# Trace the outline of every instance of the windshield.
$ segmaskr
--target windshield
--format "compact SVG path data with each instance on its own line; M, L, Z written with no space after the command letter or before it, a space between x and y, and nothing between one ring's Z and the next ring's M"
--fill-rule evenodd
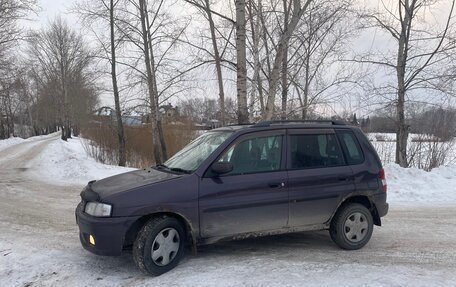
M224 142L232 133L228 131L220 131L218 132L208 132L203 134L189 144L177 153L167 161L165 163L166 168L183 171L192 172L196 170L202 162L208 158L210 154Z

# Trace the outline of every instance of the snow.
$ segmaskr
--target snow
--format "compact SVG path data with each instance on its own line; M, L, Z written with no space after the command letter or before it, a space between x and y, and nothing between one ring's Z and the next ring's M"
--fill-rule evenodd
M8 147L15 145L24 141L25 140L19 137L12 137L7 139L1 140L0 141L0 150L6 149Z
M439 203L456 202L456 165L442 166L433 169L429 172L415 168L403 168L396 164L390 163L385 166L385 170L388 189L388 201L402 203Z
M82 248L78 238L78 229L74 221L74 209L80 199L78 195L82 186L88 181L128 171L133 169L99 164L85 152L84 139L74 138L66 142L60 140L57 134L24 140L14 139L0 141L1 148L18 146L0 154L0 286L281 286L453 286L456 281L455 267L456 263L456 214L453 207L456 202L456 165L441 166L428 172L414 168L404 169L395 164L385 164L388 187L388 199L391 209L387 216L382 219L383 227L375 227L373 236L368 244L360 250L350 251L341 250L334 245L326 231L289 234L218 243L214 245L199 247L197 256L189 253L176 268L156 278L144 275L135 267L130 253L126 252L121 257L106 257L93 255Z
M414 154L410 162L411 166L424 167L433 157L437 156L442 158L442 162L447 165L451 164L456 165L456 137L452 141L442 142L432 142L437 139L434 136L421 134L410 134L408 140L408 148L407 148L409 156ZM392 133L367 133L366 135L376 150L383 164L386 164L395 162L396 135Z
M66 142L62 140L56 140L47 145L43 151L33 160L32 164L35 175L38 179L54 184L63 185L71 184L84 185L89 181L93 180L97 180L118 174L134 170L135 168L122 167L98 163L95 159L89 156L84 148L84 142L87 140L76 137L73 137Z
M91 180L96 180L133 170L135 169L102 164L88 155L84 147L87 140L75 137L66 142L58 139L57 134L45 136L35 137L24 140L20 138L12 138L0 141L0 150L26 141L35 141L55 137L57 138L49 143L39 155L30 162L35 178L52 184L63 185L73 184L84 185ZM409 204L418 203L435 203L456 202L456 164L438 167L429 172L414 168L402 168L393 163L387 163L385 167L388 189L388 202L393 203ZM381 134L386 138L390 138L394 134ZM375 133L368 136L375 137Z

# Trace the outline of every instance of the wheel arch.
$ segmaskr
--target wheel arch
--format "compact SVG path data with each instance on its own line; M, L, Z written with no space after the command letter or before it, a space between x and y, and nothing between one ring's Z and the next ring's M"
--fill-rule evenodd
M373 218L374 224L374 225L381 226L381 220L376 207L372 200L367 196L365 195L352 195L347 197L346 197L339 205L336 209L331 218L329 222L331 222L337 212L344 206L353 203L357 203L362 205L366 207L370 212Z
M160 211L146 215L145 215L136 220L128 229L125 234L124 241L124 247L132 246L138 234L141 229L150 219L162 216L163 217L169 217L174 218L180 222L183 226L186 233L187 239L192 251L196 253L196 236L193 228L189 220L182 215L174 212L168 212Z

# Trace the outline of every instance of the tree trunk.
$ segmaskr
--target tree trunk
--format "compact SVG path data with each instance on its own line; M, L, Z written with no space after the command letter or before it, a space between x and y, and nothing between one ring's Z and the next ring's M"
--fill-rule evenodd
M308 112L309 104L308 105L309 100L309 96L310 76L310 56L307 56L305 60L305 76L303 102L302 118L303 120L307 120L308 116ZM309 45L309 50L310 48L310 43Z
M403 167L408 167L407 153L408 131L408 127L405 120L405 93L403 85L401 89L401 82L399 82L399 86L397 104L397 122L396 145L396 163Z
M67 141L68 137L69 125L68 96L66 86L66 77L65 68L63 62L63 56L64 51L61 50L59 51L61 56L60 61L60 71L62 95L63 100L61 109L63 113L63 118L61 139L65 141ZM62 49L62 47L59 48Z
M15 134L14 121L14 117L12 109L12 104L10 92L8 90L7 95L7 100L6 111L8 127L8 138L12 136L16 136Z
M225 117L225 101L224 88L222 74L221 60L217 44L215 31L215 27L211 12L209 0L205 0L206 7L206 11L208 19L211 34L211 38L214 52L214 57L215 61L217 78L219 91L219 95L220 117L221 125L224 126L226 121Z
M158 136L160 144L160 149L161 157L163 162L167 160L168 156L167 155L167 150L164 136L163 127L161 116L159 110L159 95L157 83L154 52L152 44L152 36L149 29L147 29L147 35L149 44L150 58L150 62L152 81L152 85L155 102L154 109L155 107L155 119L157 131ZM147 27L150 27L149 19L147 11L147 6L146 8L145 15Z
M258 99L260 106L261 113L264 111L264 99L263 94L262 79L260 73L261 68L259 48L260 37L261 17L261 13L262 5L261 0L258 0L257 5L257 14L254 23L253 18L252 0L250 0L249 9L250 18L251 18L250 24L251 28L252 38L253 45L252 52L254 60L254 70L252 90L251 110L253 110L256 98L256 92L258 92Z
M245 0L235 0L236 12L236 40L237 62L237 85L238 123L243 124L248 123L248 119L247 96L247 79L246 56L246 24L245 13L246 5Z
M113 90L115 105L115 111L117 123L118 148L119 156L118 166L126 166L126 143L125 139L124 128L122 120L122 115L120 105L119 93L118 88L117 82L116 63L115 35L114 24L114 0L110 0L110 27L111 61L111 71Z
M152 73L150 58L150 52L148 42L148 30L146 24L146 9L145 0L139 0L140 20L141 20L142 36L143 46L145 59L145 63L147 75L147 80L149 96L151 113L152 144L155 162L157 164L161 164L163 160L161 152L161 144L159 136L158 120L158 109L157 104L156 97L154 93Z
M287 116L287 105L288 83L288 50L288 46L285 46L285 49L282 61L282 93L281 118L282 120L286 120ZM288 22L288 16L287 0L283 0L284 18L284 27L283 25L284 32L287 28Z
M396 68L398 85L398 89L396 109L396 123L397 127L396 138L396 163L403 167L408 167L407 152L408 130L405 119L405 96L406 92L405 81L406 68L408 45L408 32L411 26L412 15L409 9L408 0L405 3L405 14L401 24L401 31L400 35Z
M277 46L276 53L272 70L270 74L269 83L268 95L266 108L263 116L263 120L271 120L274 115L275 99L280 76L280 72L282 63L289 41L301 18L311 1L311 0L306 1L302 8L300 4L300 0L293 0L293 11L291 19L283 33L280 38Z

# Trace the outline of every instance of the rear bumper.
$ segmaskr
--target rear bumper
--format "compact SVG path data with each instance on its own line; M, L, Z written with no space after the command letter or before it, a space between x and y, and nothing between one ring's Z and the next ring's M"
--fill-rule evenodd
M373 203L374 203L378 213L379 217L381 217L385 216L388 212L389 208L389 204L386 202L387 196L388 195L384 192L378 194L373 197Z
M384 203L376 206L379 217L381 217L385 216L388 212L389 208L389 204L388 203Z
M97 255L112 256L116 256L121 255L125 236L128 229L139 217L117 217L101 218L95 217L85 214L82 210L82 205L79 204L75 212L76 218L76 222L79 227L79 236L83 248ZM91 244L89 238L91 234L95 241L95 245Z

